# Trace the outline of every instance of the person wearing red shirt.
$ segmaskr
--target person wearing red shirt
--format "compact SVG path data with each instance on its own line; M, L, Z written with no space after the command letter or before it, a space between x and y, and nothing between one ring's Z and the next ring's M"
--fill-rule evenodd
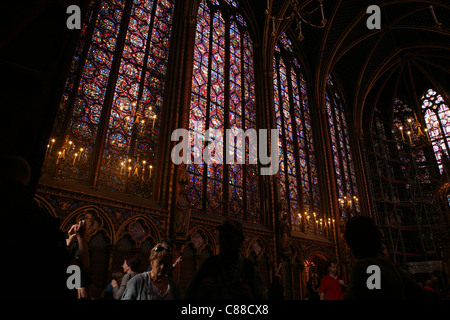
M345 288L348 286L344 278L338 274L338 267L336 262L331 262L329 268L329 274L323 277L321 281L320 290L320 300L342 300L344 293Z

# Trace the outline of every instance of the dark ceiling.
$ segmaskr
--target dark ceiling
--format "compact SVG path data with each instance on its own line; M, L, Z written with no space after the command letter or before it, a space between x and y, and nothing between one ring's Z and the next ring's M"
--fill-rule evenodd
M424 90L432 86L438 89L446 101L450 101L450 1L409 1L323 0L324 14L328 24L323 28L317 28L302 24L303 41L296 41L299 52L309 66L316 88L316 94L320 95L319 105L323 105L323 95L327 76L330 72L340 84L346 100L346 107L358 135L362 135L364 127L368 122L376 105L381 109L388 122L392 116L392 107L393 97L398 97L416 109ZM301 1L273 0L272 14L278 18L287 17L292 13L292 3L296 1L301 13L313 11L319 4L319 0ZM370 5L380 6L381 16L381 29L370 30L365 23L372 15L365 12ZM292 35L299 35L296 24L279 21L277 25L278 32L285 29ZM267 5L265 0L249 0L255 7L255 14L265 17L261 13ZM319 25L321 20L320 9L308 17L312 23ZM441 27L437 27L430 8L431 4ZM267 19L259 22L267 25Z

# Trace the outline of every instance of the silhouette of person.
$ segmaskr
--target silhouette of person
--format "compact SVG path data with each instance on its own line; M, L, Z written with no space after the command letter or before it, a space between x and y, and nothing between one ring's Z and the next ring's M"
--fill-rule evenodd
M316 271L314 269L313 271L310 278L307 283L307 288L309 295L309 300L320 300L319 290L320 286L320 282L319 277Z
M349 219L346 225L344 237L355 258L350 271L350 284L344 295L345 300L391 300L402 299L427 300L430 298L421 287L401 270L383 253L382 236L381 232L372 219L366 216L358 216ZM375 266L379 267L380 287L369 288L367 283L371 273L367 271L369 266ZM376 271L372 271L373 276Z
M67 289L66 282L68 276L66 272L70 262L64 234L59 228L60 224L59 220L52 217L50 213L40 207L34 199L33 193L29 187L31 168L24 158L12 155L1 155L0 160L0 201L2 216L2 229L0 233L2 237L0 251L10 261L14 261L14 269L9 265L2 263L3 279L2 283L7 290L7 298L12 299L21 299L25 298L40 299L76 299L76 294ZM30 287L38 287L37 291L29 290ZM13 270L16 276L9 276ZM27 276L32 273L34 277Z
M438 294L433 286L433 284L432 280L428 279L425 282L423 287L424 289L430 296L433 300L440 300L440 298L439 294Z
M201 264L187 288L184 299L188 300L200 299L223 300L233 299L238 300L267 299L267 290L258 271L250 260L243 257L240 250L244 237L241 223L235 220L228 219L216 228L219 232L219 254L210 257Z

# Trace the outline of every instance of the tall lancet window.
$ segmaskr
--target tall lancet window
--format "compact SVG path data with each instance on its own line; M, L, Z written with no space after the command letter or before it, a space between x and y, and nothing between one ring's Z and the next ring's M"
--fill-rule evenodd
M422 108L426 125L439 168L440 172L443 173L443 156L450 158L450 110L443 98L435 89L429 89L422 98Z
M189 174L189 198L194 209L205 211L216 214L223 214L255 222L260 222L260 202L258 185L259 173L257 164L252 164L248 161L249 143L238 144L234 141L231 154L236 164L226 164L224 154L225 138L226 130L245 131L256 128L255 93L253 61L253 47L248 28L237 1L201 0L198 12L194 54L192 88L190 106L190 130L193 134L192 145L194 157L187 167ZM244 156L245 164L239 163L237 156ZM208 129L211 134L209 143L205 134ZM202 157L206 152L208 159Z
M354 165L350 144L350 140L344 106L339 94L330 75L327 82L326 101L327 114L330 132L331 143L337 188L339 200L339 206L341 210L341 216L346 219L360 212L359 197L357 187L356 175Z
M174 6L174 0L135 0L131 1L119 0L90 1L91 2L63 95L51 139L47 148L45 171L56 179L78 182L91 185L107 190L128 192L150 199L152 193L151 184L155 174L156 157L160 134L160 120Z
M291 229L308 232L320 231L320 224L316 230L312 224L322 219L322 227L326 223L321 217L319 202L319 193L314 146L314 140L312 134L311 117L308 102L306 83L301 66L294 54L293 46L284 33L276 46L273 63L274 69L274 103L277 127L280 135L279 142L280 168L279 176L280 186L280 194L282 201L286 203L290 217Z

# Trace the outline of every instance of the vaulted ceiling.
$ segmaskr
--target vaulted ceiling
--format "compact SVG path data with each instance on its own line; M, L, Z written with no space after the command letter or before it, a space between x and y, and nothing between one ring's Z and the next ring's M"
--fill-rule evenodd
M398 97L415 108L419 108L419 100L425 89L436 86L446 101L450 101L450 1L427 1L387 0L383 1L363 0L315 0L303 1L272 0L272 15L279 19L276 24L277 32L284 29L294 37L299 54L309 67L316 92L319 98L319 105L324 105L324 92L327 76L330 72L340 84L344 96L349 117L358 135L362 135L373 112L375 106L378 106L388 122L392 116L392 103L394 97ZM325 28L318 28L302 23L303 41L296 39L299 33L295 20L281 21L281 18L290 16L292 12L292 3L296 3L302 13L315 11L306 18L313 24L320 25L321 17L320 10L313 11L318 8L320 1L323 3L324 15L327 21ZM267 33L272 31L271 22L265 16L264 12L267 2L260 0L248 0L254 7L254 14L260 17L259 23L263 24ZM366 23L371 16L366 9L371 5L379 6L381 13L381 29L370 30ZM433 6L435 16L440 25L437 25L430 6Z

